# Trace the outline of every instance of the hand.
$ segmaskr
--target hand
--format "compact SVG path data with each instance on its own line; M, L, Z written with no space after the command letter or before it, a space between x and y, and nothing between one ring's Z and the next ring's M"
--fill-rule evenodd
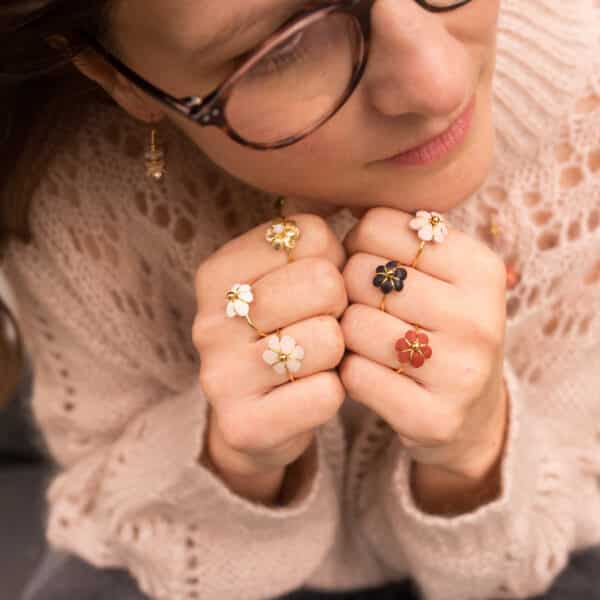
M199 382L210 404L206 451L212 464L222 474L249 478L267 475L292 463L310 446L316 429L336 415L345 397L345 392L335 368L344 354L344 342L338 319L347 306L347 296L341 271L346 258L344 249L334 233L324 220L313 215L304 214L287 217L296 221L301 230L301 237L292 253L293 261L288 263L285 251L275 251L264 238L270 223L264 224L229 242L199 266L195 281L198 307L193 329L193 340L201 358ZM288 373L279 374L263 360L262 355L267 349L267 341L241 317L226 317L226 295L235 283L250 283L255 299L250 305L250 318L261 332L292 336L306 352L292 385L288 383Z
M352 398L368 406L386 420L399 436L411 457L419 463L437 466L468 478L478 478L496 461L505 433L505 393L503 375L506 270L501 259L487 246L452 228L443 243L427 243L415 269L405 266L408 275L402 292L393 291L386 296L385 311L379 310L383 292L372 284L376 266L396 259L400 266L411 265L421 242L408 225L415 215L388 208L376 208L368 211L343 240L349 259L343 272L350 304L340 321L348 352L338 369L343 383ZM433 354L420 368L398 363L395 342L416 325L428 338ZM404 373L395 372L401 365Z

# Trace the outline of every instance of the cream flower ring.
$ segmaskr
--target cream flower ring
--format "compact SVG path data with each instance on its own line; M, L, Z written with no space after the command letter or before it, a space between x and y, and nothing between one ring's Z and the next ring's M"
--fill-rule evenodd
M253 322L250 316L250 305L254 300L254 295L250 284L244 284L236 283L228 292L226 296L226 314L228 318L242 317L246 319L250 326L256 330L262 338L268 335L260 330Z
M279 332L268 337L267 342L268 349L263 352L263 360L274 369L276 373L281 375L287 373L288 377L291 382L295 381L294 376L301 368L301 362L305 355L304 350L301 346L297 345L295 339L287 334L281 338Z
M447 236L449 231L448 225L441 214L433 211L431 212L421 210L416 213L416 217L411 220L409 224L410 228L418 232L418 237L421 241L419 249L415 257L410 266L416 268L417 263L425 247L428 242L443 243Z

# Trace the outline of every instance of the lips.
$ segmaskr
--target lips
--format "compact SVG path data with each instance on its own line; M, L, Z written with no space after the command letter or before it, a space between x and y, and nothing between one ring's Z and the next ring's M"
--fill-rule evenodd
M458 130L464 127L463 123L475 104L475 95L473 95L466 106L462 110L460 114L454 122L448 127L439 133L431 137L417 145L407 149L384 160L395 160L412 155L423 153L427 153L429 146L443 146L445 142L451 142L456 137Z

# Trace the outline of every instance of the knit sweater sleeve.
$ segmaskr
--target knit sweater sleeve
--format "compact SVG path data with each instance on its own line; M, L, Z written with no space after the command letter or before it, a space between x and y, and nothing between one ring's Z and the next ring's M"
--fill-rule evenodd
M215 599L265 600L302 586L332 546L340 521L340 481L336 471L344 451L330 453L344 436L337 418L318 429L314 446L289 468L285 502L271 508L236 495L211 470L198 463L205 435L207 400L198 383L199 361L191 342L191 327L195 310L193 278L186 276L166 230L151 225L122 194L117 184L109 195L89 189L80 169L77 188L69 183L68 169L53 163L35 198L31 212L32 244L13 243L6 258L6 271L18 299L24 336L34 365L32 412L43 442L56 468L47 488L46 536L51 545L71 552L100 568L113 567L128 570L148 596L162 600ZM190 265L206 249L190 248Z

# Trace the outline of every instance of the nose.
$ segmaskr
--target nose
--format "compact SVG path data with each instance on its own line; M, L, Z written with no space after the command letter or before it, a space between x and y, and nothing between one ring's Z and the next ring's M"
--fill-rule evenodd
M449 32L445 23L446 16L428 12L412 0L377 0L372 7L371 20L372 27L371 46L368 68L364 76L364 88L373 107L383 115L394 116L410 113L430 117L451 115L467 100L472 84L469 74L469 57L465 46Z

